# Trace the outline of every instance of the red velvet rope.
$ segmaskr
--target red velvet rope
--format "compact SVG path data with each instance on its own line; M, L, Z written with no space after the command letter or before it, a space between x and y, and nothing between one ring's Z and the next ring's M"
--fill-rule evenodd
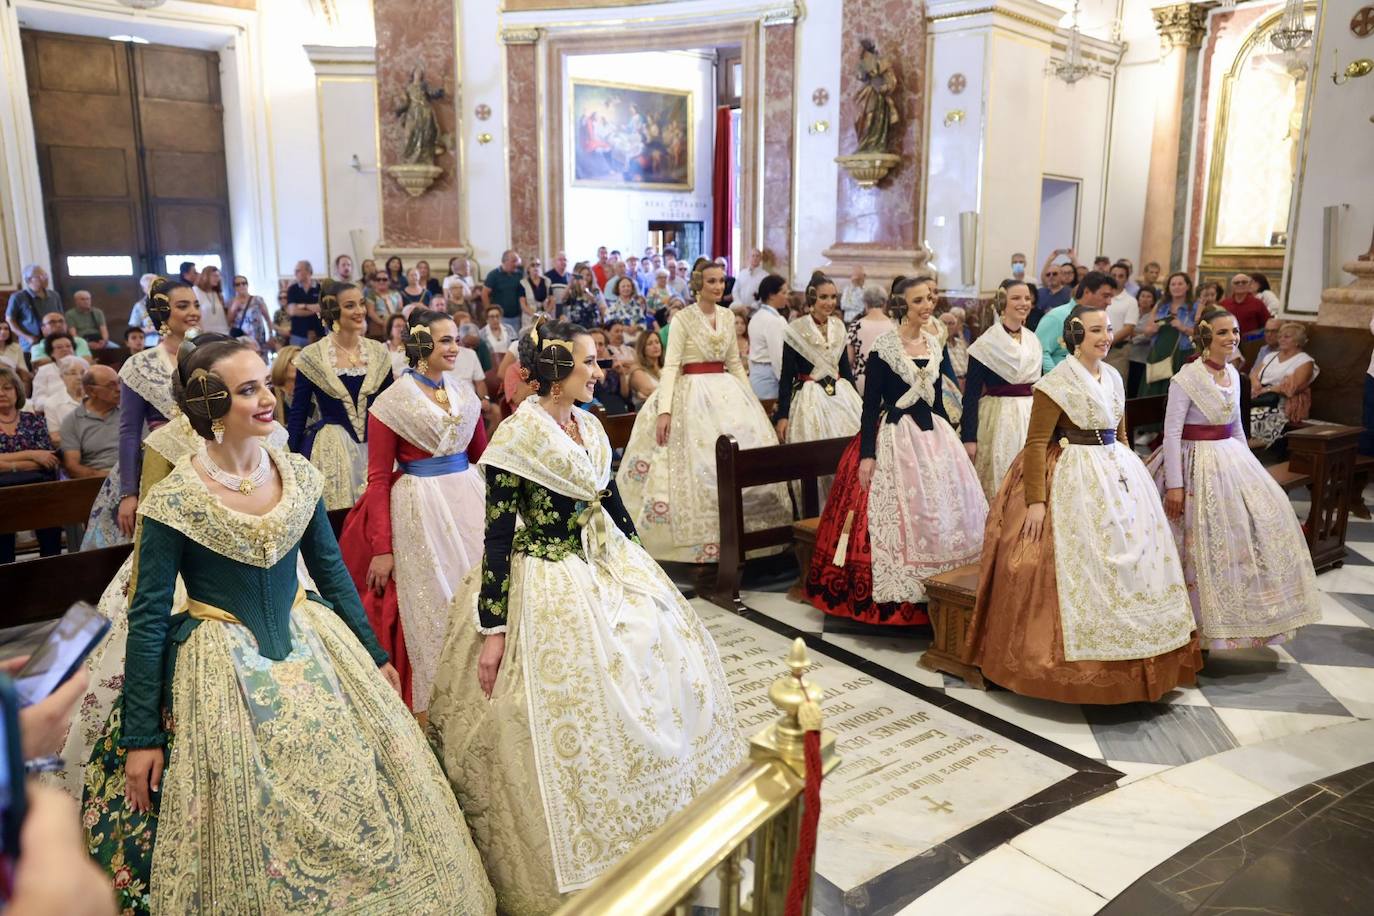
M803 791L803 814L798 847L793 861L791 879L785 904L784 916L802 916L809 883L808 876L816 847L821 800L822 767L820 748L820 731L812 730L804 733L804 755L806 775Z

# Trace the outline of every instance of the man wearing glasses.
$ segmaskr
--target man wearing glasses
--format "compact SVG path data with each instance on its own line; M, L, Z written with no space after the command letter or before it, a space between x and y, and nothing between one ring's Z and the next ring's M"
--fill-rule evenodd
M119 375L110 367L97 364L89 367L83 374L81 380L83 399L63 420L60 427L61 455L64 469L69 477L106 477L116 461L119 447L120 397Z
M368 279L368 284L364 294L365 305L368 315L371 333L384 335L389 317L400 313L403 303L399 292L391 290L390 277L380 269Z

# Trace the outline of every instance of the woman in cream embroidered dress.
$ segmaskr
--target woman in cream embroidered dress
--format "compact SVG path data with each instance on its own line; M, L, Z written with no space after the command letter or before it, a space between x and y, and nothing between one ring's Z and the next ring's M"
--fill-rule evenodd
M1036 384L1026 446L1009 470L990 510L975 606L966 636L965 657L991 680L1014 693L1063 702L1095 704L1153 702L1180 684L1193 684L1201 659L1178 555L1152 480L1140 459L1124 443L1124 387L1118 371L1104 362L1114 336L1104 308L1113 288L1107 284L1071 312L1063 336L1070 355Z
M715 443L720 434L732 434L744 449L778 444L776 435L752 390L737 351L733 313L717 305L724 292L724 268L709 263L692 275L697 306L683 309L675 318L659 386L638 414L616 478L644 546L656 560L698 563L717 562L719 555L718 483L716 474ZM747 531L791 524L793 511L785 484L747 488L743 494L743 514ZM769 549L759 553L775 553L784 548Z
M923 578L975 561L980 551L987 505L972 465L945 416L945 401L940 396L940 380L948 367L948 356L929 321L934 302L935 281L925 277L905 279L895 287L905 313L897 330L880 335L868 356L861 431L841 459L829 499L818 526L815 546L805 592L818 610L871 623L896 624L925 623Z
M481 573L470 574L456 603L429 713L444 766L462 803L504 915L545 914L592 881L743 758L731 696L715 644L704 625L670 580L633 538L635 532L610 475L611 448L601 425L572 401L588 401L601 375L592 338L574 324L539 325L521 340L520 357L539 389L497 428L481 461L489 479L486 546Z
M1182 562L1185 581L1204 648L1214 650L1271 645L1289 641L1301 625L1320 622L1320 601L1310 554L1288 498L1250 450L1242 427L1239 376L1231 361L1240 341L1236 319L1226 310L1215 309L1201 316L1192 338L1203 358L1185 365L1171 379L1162 448L1148 462L1160 490Z
M362 291L351 284L335 284L325 290L320 299L320 317L331 333L321 340L302 348L296 360L297 380L288 417L291 450L305 455L323 474L326 484L325 502L328 509L352 508L367 482L367 416L370 402L393 381L392 361L384 344L363 336L367 319Z
M107 740L122 752L97 751L89 765L84 822L96 858L110 870L124 907L157 912L494 913L494 899L457 805L414 720L398 697L399 681L369 628L325 516L320 475L304 458L261 446L274 418L267 368L255 353L234 341L200 347L180 365L178 401L205 443L149 492L139 508L139 565L130 619L121 729ZM139 847L123 841L127 819L156 812L156 827ZM301 555L320 585L319 595L302 590L295 570ZM189 611L171 617L177 575L185 581Z
M1001 317L968 348L969 359L964 392L964 418L961 427L961 437L976 469L980 483L988 500L993 500L1007 470L1024 445L1030 417L1033 384L1040 379L1042 368L1042 351L1038 338L1023 325L1034 303L1028 284L1007 280L1001 287L1005 297Z
M481 473L469 463L479 459L487 443L480 402L470 386L451 376L460 348L457 325L446 314L425 310L412 312L407 352L410 365L406 373L375 399L370 410L368 488L346 520L340 540L344 560L362 594L371 625L401 674L404 698L415 712L427 711L437 663L449 623L448 608L466 573L478 564L482 554L485 489Z
M87 550L127 543L133 538L141 471L141 445L150 433L176 416L178 411L172 393L172 378L179 350L185 338L199 330L200 313L193 288L183 282L157 277L149 286L147 310L161 337L159 344L132 355L120 369L120 426L119 457L102 485L92 508L81 548Z
M863 404L854 386L843 322L834 314L838 303L838 293L834 283L817 271L805 290L809 313L791 321L785 330L779 396L774 416L779 440L790 443L832 438L849 438L858 432ZM821 502L823 506L830 486L828 477L821 482Z

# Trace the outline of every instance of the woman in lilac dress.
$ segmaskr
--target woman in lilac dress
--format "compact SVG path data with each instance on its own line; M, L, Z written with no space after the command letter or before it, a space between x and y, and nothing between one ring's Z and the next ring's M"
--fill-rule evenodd
M1271 645L1291 640L1298 626L1318 622L1321 616L1313 566L1300 527L1287 497L1250 451L1242 428L1238 372L1231 363L1240 339L1236 319L1225 309L1211 309L1198 322L1193 337L1202 357L1183 366L1170 382L1163 444L1148 465L1160 490L1182 562L1184 578L1204 648L1215 650Z

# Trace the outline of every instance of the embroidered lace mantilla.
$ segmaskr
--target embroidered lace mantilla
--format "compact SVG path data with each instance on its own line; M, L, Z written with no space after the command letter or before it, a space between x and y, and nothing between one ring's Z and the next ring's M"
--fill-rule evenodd
M811 317L803 316L790 322L784 332L784 341L813 366L812 376L819 379L828 378L839 379L839 362L846 346L845 329L842 321L833 315L829 318L824 335Z
M268 448L282 480L282 499L263 516L248 515L228 508L210 495L189 457L180 461L175 469L140 501L138 513L170 527L204 547L235 561L265 569L271 567L300 540L315 511L323 489L323 477L303 456Z
M895 405L897 409L906 409L915 403L918 398L933 406L935 399L935 383L939 376L942 345L938 337L925 330L921 332L930 354L925 367L917 366L910 355L906 353L896 330L887 332L878 337L871 352L883 359L908 386L908 391L900 397Z
M175 365L162 346L158 345L133 355L125 362L119 373L121 381L138 394L166 418L174 418L179 412L173 391L173 376Z
M366 406L370 395L378 390L392 370L390 355L384 344L369 338L360 338L359 345L365 362L366 376L356 402L343 383L335 365L337 352L332 337L327 337L302 349L296 360L297 371L303 374L320 390L341 403L349 419L356 441L361 442L365 439L367 416Z

